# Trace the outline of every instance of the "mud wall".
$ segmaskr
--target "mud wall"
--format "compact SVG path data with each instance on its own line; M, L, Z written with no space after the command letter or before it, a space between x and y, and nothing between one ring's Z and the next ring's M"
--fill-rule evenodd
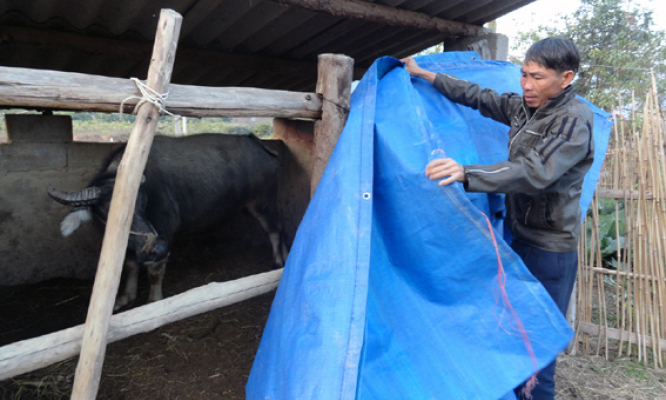
M71 209L53 201L46 192L46 184L50 183L61 190L70 191L85 187L102 166L108 155L121 145L116 143L86 143L73 141L71 120L69 116L6 115L8 143L0 143L0 286L34 283L58 277L93 279L101 247L102 235L93 224L84 225L67 238L63 238L59 230L60 221ZM311 143L302 139L295 140L291 136L272 141L272 145L279 148L281 163L279 205L283 220L284 232L290 245L309 201L310 183ZM311 130L312 122L297 122L301 136L307 137ZM276 131L281 130L278 123Z
M64 190L74 190L85 186L91 178L100 168L107 155L119 146L118 144L105 144L73 142L70 116L14 115L5 115L9 143L0 144L0 285L12 285L37 282L56 277L93 278L101 245L101 234L91 226L84 226L68 238L63 238L59 231L59 223L70 209L51 200L45 189L47 182Z

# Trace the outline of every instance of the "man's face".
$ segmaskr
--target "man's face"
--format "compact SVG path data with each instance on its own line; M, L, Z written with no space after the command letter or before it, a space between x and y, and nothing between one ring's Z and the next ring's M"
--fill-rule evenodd
M521 85L526 103L529 107L536 108L543 106L549 98L555 97L561 93L571 82L573 78L573 71L568 71L558 74L554 69L550 69L533 62L528 62L523 64L521 71Z

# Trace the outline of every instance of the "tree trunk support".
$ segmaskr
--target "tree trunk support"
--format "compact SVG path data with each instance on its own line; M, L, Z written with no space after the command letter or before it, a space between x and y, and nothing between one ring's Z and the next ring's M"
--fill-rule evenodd
M73 400L94 400L98 392L107 341L107 335L115 297L118 289L136 198L160 114L160 110L153 104L145 103L139 106L136 120L118 171L99 262L83 336L81 353L76 371L72 396ZM157 93L165 93L170 82L179 34L183 16L172 10L162 9L158 24L153 53L148 73L147 85Z
M318 58L318 78L315 92L322 98L322 118L316 122L314 132L315 142L311 189L311 195L313 195L334 148L346 122L349 113L352 75L354 60L344 55L328 54L321 54Z

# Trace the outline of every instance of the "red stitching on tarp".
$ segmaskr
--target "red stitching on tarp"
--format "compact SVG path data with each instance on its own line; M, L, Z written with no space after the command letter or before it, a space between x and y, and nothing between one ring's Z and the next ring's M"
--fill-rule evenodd
M525 345L532 360L536 372L530 377L522 391L523 396L528 399L532 399L531 392L537 383L536 374L538 371L538 364L528 335L520 319L513 308L507 294L505 285L506 277L494 232L490 219L482 211L481 213L486 220L490 232L497 257L498 265L498 284L504 304L510 312L525 343Z

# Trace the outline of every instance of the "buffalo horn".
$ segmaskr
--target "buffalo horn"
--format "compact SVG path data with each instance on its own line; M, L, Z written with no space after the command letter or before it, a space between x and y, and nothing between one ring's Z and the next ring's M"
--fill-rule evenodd
M72 192L63 192L58 190L51 185L47 183L47 189L48 193L53 199L62 204L70 206L90 206L98 203L101 193L101 189L95 186L86 188L80 191Z

